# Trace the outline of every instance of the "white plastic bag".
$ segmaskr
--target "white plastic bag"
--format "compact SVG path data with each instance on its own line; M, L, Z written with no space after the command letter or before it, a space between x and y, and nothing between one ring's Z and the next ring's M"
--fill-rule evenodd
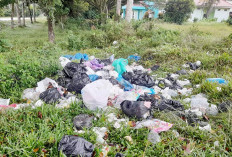
M40 82L37 83L36 92L42 93L42 92L46 91L49 85L50 82L54 88L55 87L58 88L58 84L53 80L49 78L45 78L45 79L40 81Z
M138 99L139 95L140 94L130 91L126 91L128 92L124 92L119 95L116 100L116 103L113 105L117 108L121 108L120 105L124 100L135 101Z
M60 57L59 60L61 64L62 67L64 68L65 67L67 63L72 62L70 60L64 57Z
M10 99L1 99L0 97L0 105L4 105L8 106L10 102Z
M40 93L38 92L36 92L35 88L30 88L26 89L23 91L22 98L23 99L35 101L39 99L39 97Z
M108 99L110 92L113 87L113 86L108 80L100 79L101 80L97 80L89 84L88 84L83 88L81 92L83 100L84 103L87 108L91 110L102 109L106 107L107 107Z

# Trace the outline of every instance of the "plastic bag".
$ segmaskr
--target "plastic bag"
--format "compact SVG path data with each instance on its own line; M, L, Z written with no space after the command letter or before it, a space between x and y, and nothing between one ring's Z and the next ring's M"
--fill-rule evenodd
M70 60L64 57L60 57L59 60L61 64L62 67L64 68L65 67L67 63L72 62Z
M129 58L127 59L131 60L135 60L136 62L140 60L141 58L141 56L131 55L127 57Z
M46 79L42 80L39 82L37 84L36 92L42 93L42 92L46 91L49 85L51 85L56 88L58 88L58 84L53 80L49 78L44 78Z
M68 85L67 90L70 92L75 92L76 94L81 93L81 91L87 84L91 83L91 81L89 77L86 73L76 73L73 78L71 83Z
M227 101L225 102L224 102L218 105L218 109L220 112L224 112L228 111L229 108L232 107L232 102L228 101Z
M87 61L88 59L88 55L87 54L77 53L74 55L66 55L62 56L70 60L78 60L83 59Z
M27 89L26 89L23 91L22 98L23 99L35 101L39 99L40 92L39 94L39 92L35 92L37 91L33 88L29 88Z
M88 75L91 81L92 82L97 80L98 78L99 80L99 76L94 74L92 75Z
M107 106L108 100L108 98L110 94L111 88L112 90L113 85L107 80L99 79L101 80L98 80L86 85L82 90L81 92L83 100L84 103L87 108L91 110L102 109Z
M125 72L122 76L124 79L128 81L132 84L148 87L149 87L149 88L154 86L155 84L155 82L152 77L147 74L148 73L143 73L143 72L139 70L135 70L134 73L130 72Z
M116 70L120 75L124 73L125 71L126 73L126 65L128 65L128 60L127 59L119 58L121 59L114 60L113 64L111 65L115 68L115 72Z
M0 97L0 105L3 105L8 106L10 102L10 99L1 99Z
M157 143L161 142L161 139L158 133L156 132L151 131L148 135L148 140L153 144L157 144Z
M99 61L97 59L93 59L93 60L86 62L84 64L94 70L101 69L104 67L104 63L99 63Z
M58 147L58 151L62 151L67 157L73 157L80 156L87 157L91 157L93 153L94 149L94 145L91 143L87 141L83 138L75 136L67 135L65 135L60 141Z
M92 122L94 117L92 116L87 115L89 114L81 114L79 115L78 115L73 118L73 122L74 126L77 130L83 130L83 128L90 128L92 126Z
M115 103L115 107L118 108L120 108L120 104L125 100L131 101L135 101L139 98L139 94L136 93L131 91L127 91L127 92L120 93L117 98Z
M123 78L120 74L117 79L118 83L123 86L125 91L129 91L133 89L134 87L131 83L124 79Z
M150 120L145 120L136 122L136 124L135 129L139 129L145 127L149 128L150 130L154 132L159 133L163 131L168 131L173 125L173 124L163 121L156 119L148 119Z
M215 83L213 82L215 82L219 84L226 84L229 82L224 79L220 78L209 78L207 79L206 80L206 81L211 82Z
M151 102L135 101L130 101L127 100L123 101L120 105L123 112L124 113L128 116L131 117L142 118L146 118L151 115L150 114Z
M208 99L203 96L205 95L199 94L198 95L192 96L191 101L191 109L195 109L199 108L201 112L202 111L204 114L206 111L206 110L209 106Z
M77 73L86 73L87 71L87 69L86 69L84 64L80 63L69 62L64 68L65 69L63 69L67 76L71 78L73 78L73 76Z
M198 61L194 63L189 62L187 63L190 67L191 70L197 70L199 67L200 69L201 63L202 62Z
M56 89L58 88L52 88L48 89L42 93L40 94L39 98L45 102L45 103L50 104L57 102L61 97L61 96L58 90Z
M106 143L104 139L104 137L106 134L108 130L106 127L94 127L93 129L93 133L94 131L97 136L97 140L96 138L97 143L103 144Z

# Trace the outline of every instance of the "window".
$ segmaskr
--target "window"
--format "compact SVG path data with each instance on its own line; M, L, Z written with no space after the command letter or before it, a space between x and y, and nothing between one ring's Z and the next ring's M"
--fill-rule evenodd
M227 11L229 9L224 9L224 11Z
M219 12L221 9L218 9Z

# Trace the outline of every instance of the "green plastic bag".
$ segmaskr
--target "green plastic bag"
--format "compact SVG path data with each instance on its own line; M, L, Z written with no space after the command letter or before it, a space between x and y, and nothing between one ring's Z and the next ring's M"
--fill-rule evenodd
M116 60L115 60L112 65L114 67L115 71L119 73L120 75L124 73L125 71L126 73L126 65L128 65L128 60L126 59L121 58Z

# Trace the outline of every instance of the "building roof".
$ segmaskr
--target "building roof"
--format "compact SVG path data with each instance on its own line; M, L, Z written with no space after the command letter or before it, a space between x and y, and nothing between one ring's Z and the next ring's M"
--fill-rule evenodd
M232 4L228 2L225 0L218 0L220 1L216 1L216 3L214 5L215 8L232 8ZM196 6L199 7L204 7L204 5L210 0L194 0Z
M145 10L147 6L148 7L153 7L154 6L154 2L146 1L140 1L138 2L133 4L133 5L132 9L135 10ZM126 5L125 4L122 8L122 9L126 9Z

